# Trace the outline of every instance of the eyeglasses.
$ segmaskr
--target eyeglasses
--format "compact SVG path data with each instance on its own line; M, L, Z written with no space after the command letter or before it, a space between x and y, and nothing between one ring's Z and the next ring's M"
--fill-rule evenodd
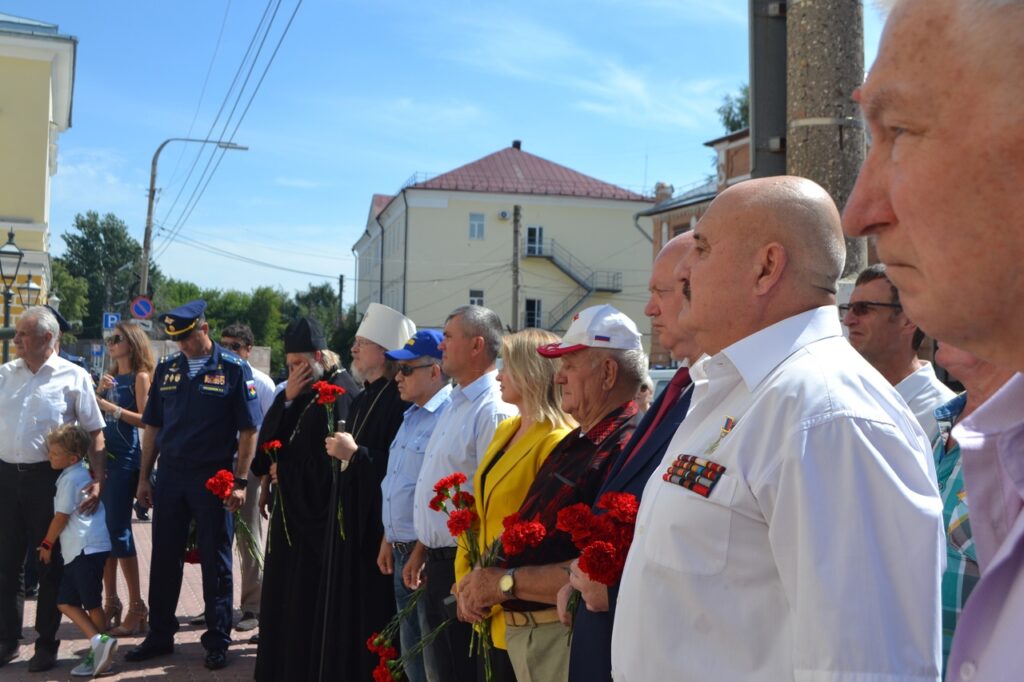
M235 352L247 347L247 344L242 343L238 342L227 343L222 341L221 344L222 346Z
M859 301L839 306L840 312L845 315L848 311L858 318L865 315L874 307L892 308L898 310L902 310L902 305L897 303L889 303L869 301Z
M105 344L109 346L115 345L125 340L123 336L119 334L114 335L110 336L105 339Z
M401 375L407 377L412 375L416 369L433 367L434 366L431 362L430 364L416 365L418 366L400 365L398 371Z

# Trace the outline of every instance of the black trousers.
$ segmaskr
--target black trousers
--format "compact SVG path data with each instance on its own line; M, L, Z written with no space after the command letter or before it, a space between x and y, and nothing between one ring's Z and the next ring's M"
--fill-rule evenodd
M474 657L470 657L469 650L472 629L469 624L456 620L443 631L430 645L439 674L440 679L449 682L475 682L477 677L476 662ZM454 564L455 549L451 547L450 556L443 550L429 550L424 571L426 586L425 600L427 621L431 631L450 617L444 606L444 600L451 595L451 588L455 581Z
M59 471L51 469L49 461L24 467L0 462L0 642L16 643L22 636L22 624L24 613L24 591L22 574L27 550L36 547L44 539L54 514L53 503ZM35 628L38 634L36 648L56 652L59 645L56 635L61 617L55 602L64 566L57 543L50 564L38 563L39 582Z

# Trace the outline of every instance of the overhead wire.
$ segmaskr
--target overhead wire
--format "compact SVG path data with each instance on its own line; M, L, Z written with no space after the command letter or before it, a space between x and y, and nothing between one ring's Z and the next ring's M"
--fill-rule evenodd
M236 134L252 105L292 25L303 0L298 0L252 92L231 133L227 138L229 142L233 141ZM189 218L206 190L227 150L219 149L220 153L212 169L198 193L191 202L191 206L186 204L187 211L176 224L174 229L168 237L168 242L175 238ZM232 108L219 139L224 140L224 134L237 105L236 101L236 106ZM268 29L253 62L254 66L269 31L269 24ZM274 16L276 17L277 7L275 7ZM250 76L246 76L246 84ZM204 182L201 176L200 183Z

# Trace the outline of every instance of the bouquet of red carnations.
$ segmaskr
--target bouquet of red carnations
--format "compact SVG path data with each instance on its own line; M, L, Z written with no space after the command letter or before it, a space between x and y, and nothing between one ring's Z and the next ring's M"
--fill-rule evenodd
M627 554L632 541L639 503L634 495L627 493L607 492L598 500L596 507L604 512L595 514L588 505L581 502L559 510L556 529L569 533L575 546L580 550L579 567L589 578L605 585L613 585L621 578Z
M222 469L206 481L205 487L219 499L223 502L230 497L234 488L234 474L227 470ZM253 532L240 516L240 510L235 510L233 515L236 528L241 532L250 555L257 564L260 571L263 571L263 557L259 551Z

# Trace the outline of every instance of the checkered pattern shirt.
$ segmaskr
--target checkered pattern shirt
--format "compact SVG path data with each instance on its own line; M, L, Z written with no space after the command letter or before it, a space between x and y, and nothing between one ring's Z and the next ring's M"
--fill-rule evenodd
M966 393L964 393L934 410L939 429L933 450L943 508L944 526L946 530L946 568L943 574L941 587L942 605L943 669L951 649L954 632L963 607L980 576L975 547L971 532L959 445L954 442L948 452L946 446L953 426L966 405Z

